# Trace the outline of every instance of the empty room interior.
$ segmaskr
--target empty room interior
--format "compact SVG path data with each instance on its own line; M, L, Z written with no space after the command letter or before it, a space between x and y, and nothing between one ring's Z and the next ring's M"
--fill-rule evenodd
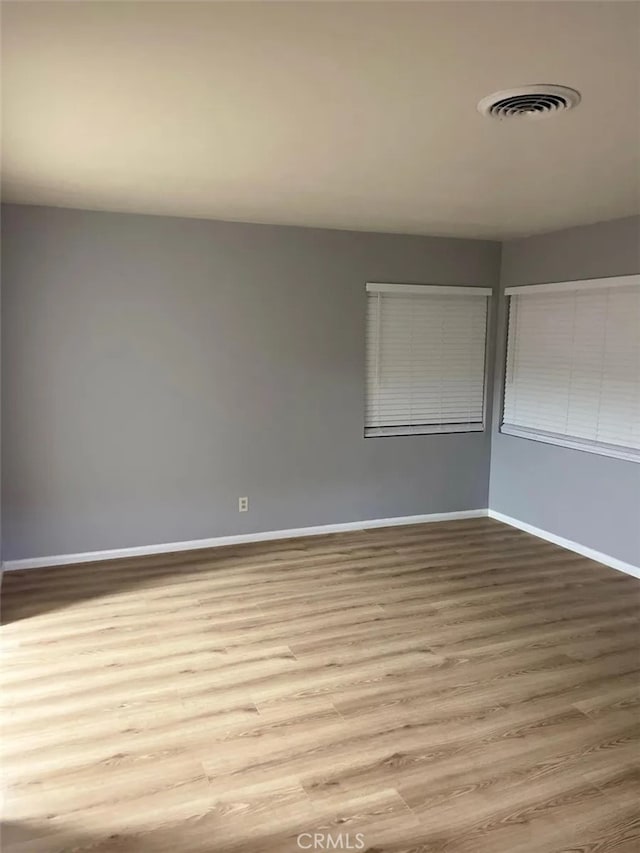
M292 853L340 849L380 853L637 853L640 849L640 2L366 2L111 2L2 2L1 743L3 853Z

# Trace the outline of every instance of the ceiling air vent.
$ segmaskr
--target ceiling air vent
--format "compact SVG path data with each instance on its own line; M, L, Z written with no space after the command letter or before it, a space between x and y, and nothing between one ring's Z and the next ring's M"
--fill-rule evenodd
M576 106L580 103L581 97L579 92L571 88L559 85L549 84L537 84L496 92L482 99L478 104L478 111L485 116L501 120L513 118L535 119L553 115Z

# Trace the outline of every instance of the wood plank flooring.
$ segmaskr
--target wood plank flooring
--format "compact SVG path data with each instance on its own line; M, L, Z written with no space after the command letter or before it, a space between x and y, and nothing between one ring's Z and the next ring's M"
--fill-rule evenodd
M56 853L60 851L115 851L135 853L293 853L303 849L361 849L379 853L634 853L640 850L640 682L639 581L487 518L378 530L6 574L3 586L3 764L5 799L2 846L3 853Z

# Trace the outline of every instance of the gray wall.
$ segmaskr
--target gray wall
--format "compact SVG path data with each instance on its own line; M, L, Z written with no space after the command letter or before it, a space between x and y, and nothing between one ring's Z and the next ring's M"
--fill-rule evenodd
M365 284L367 280L492 286L499 276L500 248L497 243L226 223L9 205L3 209L3 559L16 559L346 521L487 507L491 433L363 439ZM248 494L251 511L239 515L236 499Z
M635 565L640 565L640 464L546 444L499 433L501 395L497 392L495 399L489 507L512 517ZM640 273L640 217L632 217L530 238L507 241L503 244L501 278L501 288L527 284ZM496 354L496 388L502 389L505 348L505 300L500 298Z

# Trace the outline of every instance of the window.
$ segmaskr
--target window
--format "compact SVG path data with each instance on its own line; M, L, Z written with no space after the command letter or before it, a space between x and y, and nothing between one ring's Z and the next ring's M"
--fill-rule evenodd
M484 429L484 391L487 303L491 290L487 288L381 284L367 284L367 347L365 436L378 436L475 431Z
M508 340L502 432L518 436L613 456L640 461L640 275L616 278L510 288L505 292L510 296Z

